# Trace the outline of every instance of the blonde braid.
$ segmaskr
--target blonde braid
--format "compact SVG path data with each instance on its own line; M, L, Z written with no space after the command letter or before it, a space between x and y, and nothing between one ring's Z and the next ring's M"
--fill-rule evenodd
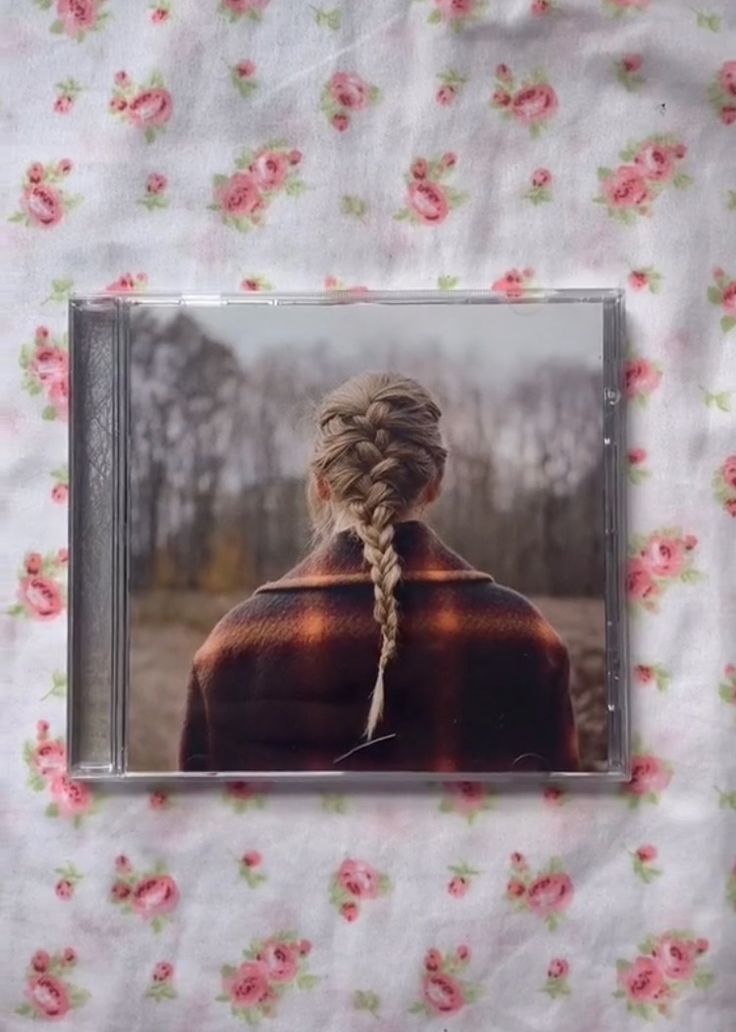
M446 453L438 430L439 408L429 393L414 380L389 374L365 374L348 381L323 401L312 470L327 480L333 496L329 513L321 512L312 488L308 495L314 521L321 524L324 533L329 531L342 511L348 513L356 535L360 538L374 588L374 618L381 629L381 646L377 676L372 693L365 735L370 741L384 709L384 671L397 649L399 612L395 593L401 577L400 559L394 548L394 524L415 502L431 479L442 475Z

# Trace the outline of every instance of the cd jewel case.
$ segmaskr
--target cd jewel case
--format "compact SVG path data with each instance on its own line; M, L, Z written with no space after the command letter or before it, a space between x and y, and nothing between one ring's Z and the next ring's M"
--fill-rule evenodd
M485 292L374 293L339 291L326 295L76 297L71 302L69 757L74 778L317 778L363 780L621 781L629 775L626 622L623 586L625 561L624 316L621 290L534 291L514 299Z

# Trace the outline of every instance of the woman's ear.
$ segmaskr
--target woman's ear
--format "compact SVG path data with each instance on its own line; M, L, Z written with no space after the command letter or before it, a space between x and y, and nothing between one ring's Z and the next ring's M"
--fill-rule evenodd
M424 496L426 504L431 504L437 500L441 492L442 486L442 478L438 475L428 484L425 490Z
M325 502L329 501L331 496L331 491L328 482L323 476L316 474L315 477L315 484L317 496L321 502Z

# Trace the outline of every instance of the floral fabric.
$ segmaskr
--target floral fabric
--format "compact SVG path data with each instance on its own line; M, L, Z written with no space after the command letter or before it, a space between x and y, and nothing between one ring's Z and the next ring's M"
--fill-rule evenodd
M47 1020L79 1031L214 1032L260 1022L276 1030L404 1032L415 1029L619 1032L658 1022L676 1032L729 1032L736 1009L736 425L736 14L731 3L658 0L330 0L323 5L270 0L3 0L3 124L0 414L2 751L1 1026L13 1032ZM632 782L612 791L500 791L478 785L344 792L339 784L309 790L234 783L186 790L154 785L108 790L73 783L64 772L68 369L65 304L70 292L320 290L493 288L514 300L533 287L615 286L627 290L630 520L627 584L631 605L631 697L635 753Z

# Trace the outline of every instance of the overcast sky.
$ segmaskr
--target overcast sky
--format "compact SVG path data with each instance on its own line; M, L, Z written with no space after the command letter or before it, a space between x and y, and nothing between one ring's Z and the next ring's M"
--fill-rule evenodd
M317 305L248 303L214 306L188 306L187 310L214 338L232 346L245 365L265 348L285 344L294 349L308 348L322 340L337 348L369 350L372 343L395 341L414 347L431 341L461 358L470 354L476 363L487 353L487 368L497 377L502 371L509 380L529 372L529 365L541 360L572 361L590 369L602 368L602 306L594 302L571 302L567 303L485 304L387 304L373 303ZM161 315L170 316L171 309L159 310Z

